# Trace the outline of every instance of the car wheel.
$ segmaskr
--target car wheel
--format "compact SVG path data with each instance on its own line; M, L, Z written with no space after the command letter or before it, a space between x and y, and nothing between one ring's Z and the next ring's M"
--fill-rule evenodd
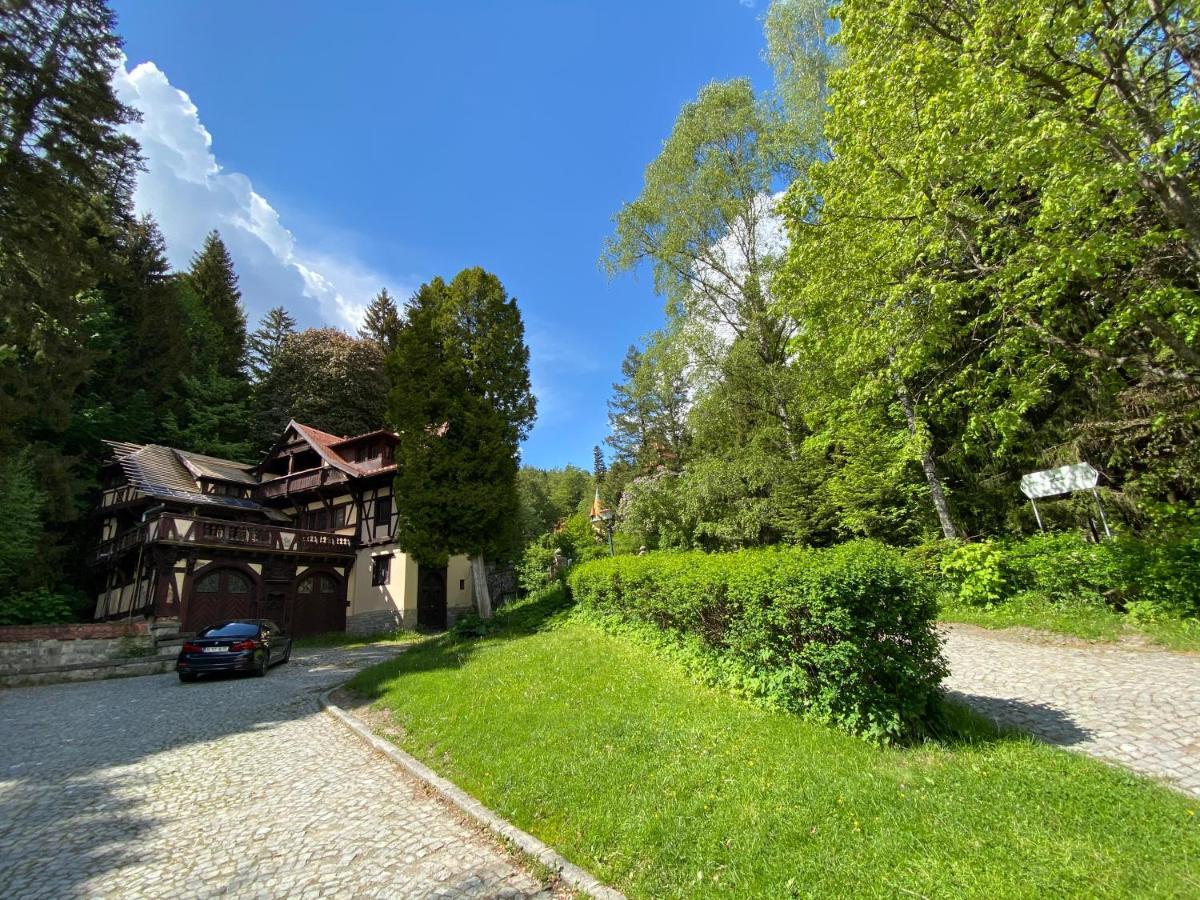
M253 674L257 677L263 677L266 675L268 666L268 655L264 652L261 660L257 667L253 670Z
M282 659L280 660L280 664L285 664L290 660L291 644L289 643L288 647Z
M193 673L179 672L178 675L180 682L187 683L195 682L197 676Z

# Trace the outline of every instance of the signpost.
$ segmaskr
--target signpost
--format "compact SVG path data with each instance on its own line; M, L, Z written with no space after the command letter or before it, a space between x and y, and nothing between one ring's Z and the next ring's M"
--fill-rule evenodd
M1090 490L1097 504L1106 537L1111 539L1111 534L1097 489L1099 478L1099 472L1088 463L1084 462L1026 474L1021 478L1020 487L1023 494L1031 501L1040 530L1045 531L1035 499L1059 496L1085 490Z

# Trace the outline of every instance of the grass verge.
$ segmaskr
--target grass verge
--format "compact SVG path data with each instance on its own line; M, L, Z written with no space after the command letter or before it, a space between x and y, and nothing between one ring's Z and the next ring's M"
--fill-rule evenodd
M377 645L403 645L419 643L429 638L431 633L408 630L397 630L390 632L375 634L350 634L342 632L336 632L294 639L295 649L306 649L335 647L349 649Z
M994 605L991 609L946 601L942 601L939 617L940 621L971 624L992 629L1024 627L1096 641L1115 641L1129 637L1140 637L1168 649L1200 653L1200 620L1167 618L1158 621L1131 623L1127 616L1094 604L1055 604L1033 595L1025 595Z
M953 710L954 736L913 747L884 749L696 683L670 654L627 637L619 637L560 611L561 598L546 593L504 611L496 631L481 639L439 638L356 676L349 686L394 715L399 744L503 816L631 896L1011 896L1015 895L1174 896L1200 893L1200 805L1121 770L987 727L962 710Z

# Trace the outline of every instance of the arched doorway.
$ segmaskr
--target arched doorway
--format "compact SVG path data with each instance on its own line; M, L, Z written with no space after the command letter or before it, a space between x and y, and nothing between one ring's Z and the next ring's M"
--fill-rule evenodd
M297 581L289 629L293 637L301 637L345 630L346 616L343 580L333 572L319 571L307 573Z
M249 572L228 566L204 568L193 581L184 624L185 630L195 632L210 625L231 619L252 617L255 600L254 576Z

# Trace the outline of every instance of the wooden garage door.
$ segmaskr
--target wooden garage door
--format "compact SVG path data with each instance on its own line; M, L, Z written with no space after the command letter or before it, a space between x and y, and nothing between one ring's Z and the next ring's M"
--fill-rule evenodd
M327 573L316 573L302 578L297 585L290 626L291 636L298 637L345 631L346 617L342 579Z
M243 572L232 568L219 568L208 571L193 581L191 595L188 603L184 630L194 632L213 624L232 619L247 618L253 616L254 598L254 586L249 576Z

